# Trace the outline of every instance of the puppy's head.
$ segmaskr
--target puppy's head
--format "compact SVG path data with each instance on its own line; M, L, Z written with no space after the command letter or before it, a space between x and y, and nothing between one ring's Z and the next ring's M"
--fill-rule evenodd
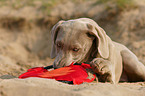
M51 58L54 58L55 56L54 67L54 68L58 68L70 65L72 62L75 63L80 63L89 61L89 59L94 57L96 54L97 53L101 51L100 48L98 51L98 48L102 45L98 44L98 42L102 43L98 40L101 40L99 35L102 35L92 31L96 31L96 28L91 23L92 21L90 22L85 19L76 19L74 20L64 21L60 21L55 25L54 26L51 31L52 37L52 45ZM100 55L102 55L101 53Z

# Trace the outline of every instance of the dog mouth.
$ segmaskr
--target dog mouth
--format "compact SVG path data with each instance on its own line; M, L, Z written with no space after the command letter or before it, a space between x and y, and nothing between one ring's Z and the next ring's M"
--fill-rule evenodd
M74 61L66 65L64 64L61 65L63 66L57 66L62 64L55 64L54 62L53 67L55 69L56 69L67 66L74 65L79 65L81 63L78 63Z

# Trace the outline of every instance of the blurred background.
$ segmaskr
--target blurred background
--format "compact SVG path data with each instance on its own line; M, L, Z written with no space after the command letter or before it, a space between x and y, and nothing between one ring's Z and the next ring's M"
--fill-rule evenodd
M51 49L51 38L50 31L53 25L60 20L66 20L78 18L83 17L87 17L92 19L96 21L106 32L110 36L112 40L119 42L125 45L132 51L136 54L141 62L145 64L145 6L145 0L139 0L141 1L135 0L0 0L0 75L4 75L9 74L9 75L18 76L29 68L33 67L46 66L52 64L53 60L49 58Z

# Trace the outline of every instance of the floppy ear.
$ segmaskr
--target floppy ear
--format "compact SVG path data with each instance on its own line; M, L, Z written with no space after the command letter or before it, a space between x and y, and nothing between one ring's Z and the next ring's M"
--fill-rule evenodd
M98 26L96 27L95 28L98 34L97 36L99 41L98 44L98 51L100 55L104 58L108 58L109 56L109 45L108 47L109 43L108 45L109 40L108 37L105 32L101 27Z
M94 45L97 45L97 49L96 51L95 49L93 54L95 54L95 52L98 52L100 56L104 58L108 58L109 56L109 45L108 47L109 38L106 34L104 30L96 24L95 25L95 26L92 25L92 26L95 27L91 29L93 30L89 32L90 34L96 37L97 38L93 40L96 40L93 42L97 44ZM91 26L91 25L92 24L88 24L87 27L88 25Z
M50 57L52 58L56 57L56 52L55 41L57 37L58 32L60 28L61 23L65 21L59 21L58 23L54 25L51 31L52 45L52 47Z

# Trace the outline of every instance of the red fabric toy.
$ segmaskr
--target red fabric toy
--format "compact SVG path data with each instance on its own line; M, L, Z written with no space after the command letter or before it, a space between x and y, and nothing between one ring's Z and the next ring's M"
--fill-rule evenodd
M54 79L60 81L68 81L73 82L74 85L83 83L84 82L90 82L94 81L95 77L96 79L95 73L94 75L93 73L94 77L90 79L86 78L88 77L87 71L84 69L91 69L90 65L88 64L83 63L80 65L73 65L73 63L69 66L68 66L60 68L53 70L50 71L43 67L37 67L30 69L28 69L28 71L19 76L19 78L24 79L24 78L33 77L38 77L43 78Z

